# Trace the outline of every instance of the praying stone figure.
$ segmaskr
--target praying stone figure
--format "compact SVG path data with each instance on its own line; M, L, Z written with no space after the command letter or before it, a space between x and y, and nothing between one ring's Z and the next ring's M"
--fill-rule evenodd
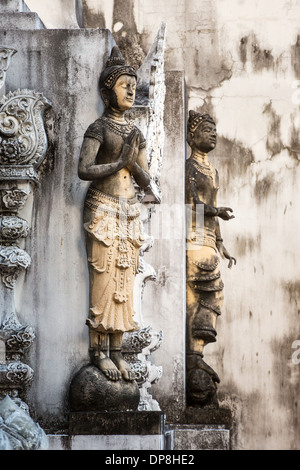
M91 181L85 200L84 213L84 224L89 271L90 291L90 305L87 323L89 330L91 363L103 372L108 381L133 381L135 376L129 365L124 359L121 350L123 333L138 330L138 326L133 319L133 293L135 276L138 270L139 250L144 241L140 217L140 203L136 196L135 182L140 188L145 189L149 186L150 182L146 152L146 142L140 130L130 121L126 119L125 114L134 104L137 79L136 69L126 64L119 50L115 45L100 77L100 91L105 107L104 114L88 127L85 133L80 155L78 174L82 180Z
M218 219L228 220L233 218L231 207L217 207L217 195L219 187L219 177L217 171L208 159L208 153L215 148L217 135L215 122L209 115L190 111L187 128L187 141L191 149L191 154L186 163L187 244L186 250L187 270L187 404L192 406L207 407L218 407L216 395L216 382L219 382L219 378L212 368L203 361L203 350L206 344L216 341L216 319L221 313L221 308L223 300L223 286L218 265L220 256L229 260L228 268L237 262L228 252L223 243Z

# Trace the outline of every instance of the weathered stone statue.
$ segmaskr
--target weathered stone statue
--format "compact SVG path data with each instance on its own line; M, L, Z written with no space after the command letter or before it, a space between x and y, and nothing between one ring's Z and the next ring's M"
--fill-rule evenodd
M217 316L220 315L223 298L223 284L218 266L220 256L229 260L229 269L236 261L228 252L223 244L219 223L219 219L228 220L234 217L230 207L217 207L217 194L219 187L219 179L217 171L208 159L208 153L216 147L216 124L208 114L201 114L190 110L187 131L187 140L192 152L186 163L186 187L187 221L187 382L187 401L189 405L204 406L217 406L216 391L216 383L219 379L216 373L203 360L203 350L206 344L216 341L216 332L215 328Z
M140 188L147 188L150 182L146 152L146 142L140 130L131 122L127 120L124 113L134 105L137 77L135 69L126 64L117 47L114 47L100 78L100 90L106 108L103 115L89 126L85 134L80 156L78 172L80 178L91 182L85 201L84 214L84 225L89 269L90 289L90 305L87 323L90 334L90 350L92 363L111 381L117 381L122 378L128 381L134 381L135 375L121 353L123 332L137 331L138 327L133 320L133 297L134 279L138 269L139 249L143 243L143 236L140 218L140 204L136 196L135 182Z

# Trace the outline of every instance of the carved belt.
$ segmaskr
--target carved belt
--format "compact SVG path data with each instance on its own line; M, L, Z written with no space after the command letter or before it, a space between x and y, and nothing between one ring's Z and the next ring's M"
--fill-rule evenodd
M140 216L140 204L137 198L135 197L129 199L120 197L115 197L106 194L95 188L90 187L87 193L85 201L85 206L92 210L95 213L102 213L104 212L113 214L118 217L125 217L129 219L133 219Z

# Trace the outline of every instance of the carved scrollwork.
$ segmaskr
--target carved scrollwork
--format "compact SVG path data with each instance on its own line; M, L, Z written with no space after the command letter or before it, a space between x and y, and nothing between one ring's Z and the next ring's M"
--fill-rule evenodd
M152 338L152 333L150 325L149 327L141 329L135 332L128 334L124 334L122 347L123 351L134 353L140 353L143 349L151 344Z
M6 346L9 353L11 351L9 350L14 350L19 351L22 353L29 348L32 344L35 338L35 334L33 329L31 326L27 326L21 329L21 330L14 333L9 337L6 343Z
M6 377L10 383L11 381L14 386L20 385L23 385L27 383L32 380L33 376L33 370L27 365L21 362L12 362L7 364L7 368Z
M0 190L1 197L3 205L5 208L11 211L17 211L22 208L25 204L28 197L28 192L25 191L17 188L14 188L10 189Z
M0 216L0 237L4 240L16 240L20 238L23 238L27 236L29 231L29 227L27 221L16 216Z
M145 362L139 361L134 362L130 363L130 366L133 371L135 374L135 379L138 385L141 385L147 381L149 373L147 364Z
M30 164L37 168L43 160L47 147L47 140L42 117L43 110L50 106L49 102L42 94L29 90L16 90L15 92L11 92L0 101L0 164L5 165L23 165Z
M30 256L23 250L15 246L0 246L0 272L2 276L2 280L4 284L7 288L13 289L17 280L18 275L20 270L26 269L30 266L31 260Z
M15 166L4 165L0 167L0 179L3 180L14 180L12 181L21 180L31 180L36 182L38 179L37 173L32 165L22 165L24 166L19 165L19 166L15 165ZM0 165L1 165L1 158L0 160Z

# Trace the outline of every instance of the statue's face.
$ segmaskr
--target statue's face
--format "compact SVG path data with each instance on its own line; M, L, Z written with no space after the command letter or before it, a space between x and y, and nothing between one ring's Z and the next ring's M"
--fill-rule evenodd
M193 143L193 147L201 151L206 153L214 149L216 145L217 136L216 127L213 123L207 121L200 124L194 132Z
M112 100L111 105L123 111L125 111L133 106L135 98L136 86L136 79L134 76L126 75L121 75L117 80L112 90L113 91L112 95L114 95Z

